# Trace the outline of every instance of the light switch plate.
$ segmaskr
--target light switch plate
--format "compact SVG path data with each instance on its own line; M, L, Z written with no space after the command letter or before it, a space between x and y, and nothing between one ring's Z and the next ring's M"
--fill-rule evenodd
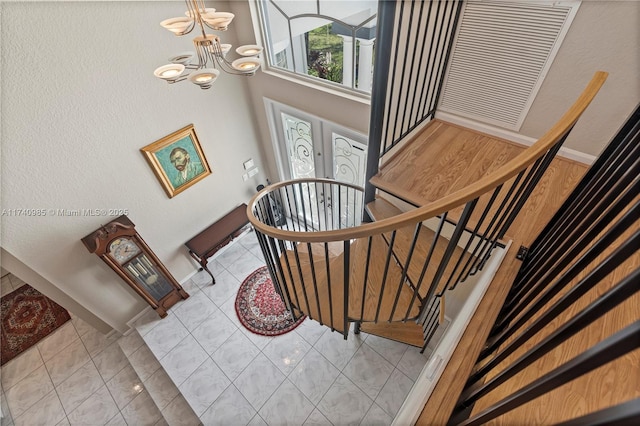
M249 178L250 177L252 177L256 175L257 173L258 175L259 169L257 168L255 168L248 171Z
M254 166L254 161L251 159L250 159L243 163L243 165L245 170L248 170Z
M249 178L248 174L246 173L245 172L242 176L243 181L247 181Z

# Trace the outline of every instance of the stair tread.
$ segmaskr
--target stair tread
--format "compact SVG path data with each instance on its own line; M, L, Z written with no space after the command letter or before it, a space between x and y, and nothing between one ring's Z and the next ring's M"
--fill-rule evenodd
M419 287L419 295L425 298L437 272L437 268L444 255L450 239L442 235L437 239L429 265L425 271L422 281L420 279L424 263L431 247L435 234L433 230L423 225L421 229L408 267L407 274L412 284ZM396 235L393 248L394 253L399 263L405 265L409 255L409 251L414 238L415 226L411 225L396 229ZM367 209L371 208L375 220L385 219L402 213L400 209L388 201L378 197L374 202L368 204ZM449 261L435 291L441 292L455 267L456 262ZM457 260L464 250L457 245L451 258ZM457 275L470 257L467 253L460 267L456 271ZM386 241L390 244L392 233L384 233ZM450 284L453 284L456 277L455 273Z
M330 250L328 269L323 243L313 243L311 251L313 255L309 257L309 252L306 244L297 244L296 251L288 250L281 257L280 261L285 277L285 283L291 301L300 312L321 323L341 332L344 332L344 288L343 271L344 257L342 253L337 253L334 245L334 250ZM329 281L327 278L327 268L329 272ZM314 272L316 277L314 286ZM331 281L331 288L327 285ZM296 252L299 261L296 260Z
M352 245L352 255L361 261L355 261L351 276L350 288L349 309L350 316L357 318L362 317L364 321L375 321L377 316L378 321L400 321L406 318L415 318L419 312L419 300L413 300L413 292L407 284L400 285L402 277L402 268L391 259L389 263L386 278L384 272L388 247L382 236L373 236L372 243L366 290L364 297L364 312L363 308L363 295L368 243L366 238L356 240ZM377 307L380 300L380 311L377 313ZM394 311L394 304L397 297L397 305ZM382 298L379 297L382 290Z
M313 255L309 257L307 244L299 244L295 250L287 250L285 255L281 256L281 265L285 274L286 287L291 301L300 312L339 331L344 331L344 253L336 254L335 245L333 253L329 255L329 281L327 277L327 262L323 243L313 243L311 251ZM386 277L387 284L382 288L385 262L380 259L386 259L387 246L382 236L372 237L371 259L363 302L363 296L368 238L357 239L351 243L350 254L353 262L349 277L349 295L348 318L352 320L375 321L377 316L378 321L399 321L404 319L408 311L408 318L415 318L419 312L419 299L412 302L413 292L408 285L402 285L398 296L398 289L403 270L391 259ZM392 309L397 296L398 298L396 309ZM378 313L377 307L380 300L380 309ZM382 289L382 299L379 298Z
M432 121L422 133L407 143L381 166L378 173L369 180L372 185L383 191L419 207L426 205L464 188L495 171L522 152L525 148L512 142L484 134L436 119ZM476 225L491 196L491 192L481 197L466 227L472 228ZM447 214L450 220L458 222L464 206L452 210ZM506 195L505 189L497 198L488 217L490 218ZM503 186L507 189L515 177ZM482 144L482 149L478 149L478 144ZM487 225L486 220L482 227Z

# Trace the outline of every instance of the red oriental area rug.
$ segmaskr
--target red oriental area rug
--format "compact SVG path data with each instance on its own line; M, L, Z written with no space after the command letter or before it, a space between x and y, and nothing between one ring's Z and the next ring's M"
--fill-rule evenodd
M0 351L0 365L3 365L24 351L30 348L70 319L70 315L65 309L30 286L26 284L16 290L2 297L0 301L1 332Z
M257 334L268 336L274 336L286 333L294 329L304 321L305 315L295 320L286 308L284 303L276 292L266 266L263 266L249 275L241 285L236 298L235 307L240 322L250 331Z

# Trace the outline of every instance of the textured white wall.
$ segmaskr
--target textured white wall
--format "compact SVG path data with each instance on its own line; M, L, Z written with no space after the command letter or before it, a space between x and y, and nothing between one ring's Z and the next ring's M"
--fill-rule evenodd
M583 1L565 39L520 131L523 135L538 138L561 116L581 92L595 71L602 70L610 73L605 84L576 126L563 146L592 155L599 154L640 101L640 50L637 45L640 38L640 1Z
M2 170L2 208L76 209L87 208L125 208L138 230L179 281L196 269L182 243L238 204L249 200L259 182L264 181L262 158L247 96L247 79L223 74L208 92L186 82L170 86L152 76L153 70L172 55L192 48L190 35L178 39L159 25L161 20L183 14L183 2L82 2L30 3L2 3ZM128 321L146 306L110 269L84 247L80 239L107 221L109 217L18 217L2 216L2 247L111 326L123 332ZM193 123L214 174L169 200L138 149L188 124ZM246 182L242 182L243 162L252 157L262 173ZM233 30L222 34L225 41L235 42ZM216 2L221 10L228 9L222 2Z

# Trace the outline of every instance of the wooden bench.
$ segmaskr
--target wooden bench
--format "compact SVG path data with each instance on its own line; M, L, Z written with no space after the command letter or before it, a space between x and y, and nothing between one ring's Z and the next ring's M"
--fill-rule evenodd
M215 285L215 278L207 266L208 259L242 233L249 222L246 212L247 204L242 204L202 231L185 243L190 255L201 265L200 270L205 270L212 278Z

